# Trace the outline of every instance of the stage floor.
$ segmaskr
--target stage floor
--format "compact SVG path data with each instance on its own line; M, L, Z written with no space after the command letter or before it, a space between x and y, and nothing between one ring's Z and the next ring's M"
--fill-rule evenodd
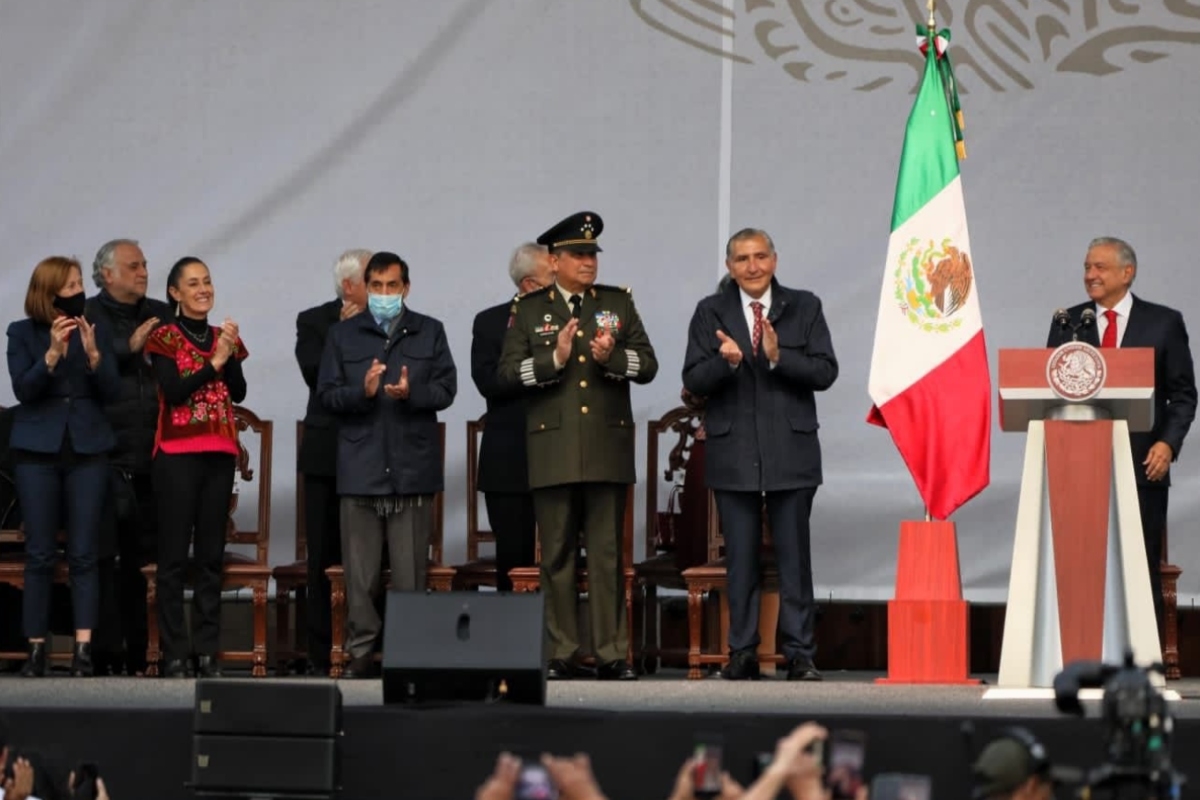
M671 670L625 683L579 680L547 683L547 708L653 712L693 712L775 714L858 714L989 717L993 716L1060 717L1051 700L985 699L984 694L995 684L996 675L975 675L983 683L969 686L888 686L874 683L881 673L849 672L826 673L823 683L788 682L780 677L768 677L756 682L728 682L715 676L696 681L685 680L685 670ZM31 707L58 708L193 708L194 681L133 678L74 679L56 676L41 680L25 680L6 675L0 679L0 708ZM338 681L346 707L382 706L381 680ZM1177 719L1200 718L1200 678L1169 682L1167 687L1181 696L1172 706ZM319 678L268 678L263 681L319 681ZM1084 702L1091 710L1097 704Z
M831 673L823 683L790 683L778 678L749 683L709 679L687 682L683 672L670 671L631 683L580 681L550 683L546 707L468 704L424 709L383 705L380 680L339 682L345 704L342 773L344 800L415 798L433 800L470 797L489 772L497 752L588 752L602 787L613 800L659 800L667 796L696 732L720 732L726 740L726 765L735 778L749 783L755 753L772 751L775 741L800 722L815 719L830 728L860 729L869 735L867 776L885 772L909 772L933 775L936 799L969 796L969 763L989 737L1006 725L1025 724L1041 738L1054 761L1080 767L1098 767L1105 754L1105 727L1097 717L1098 703L1087 702L1088 719L1063 716L1049 700L984 700L987 686L876 686L874 673ZM129 678L77 679L56 676L32 681L8 675L0 677L0 704L14 742L42 750L67 767L83 761L96 761L119 800L188 798L195 681ZM1200 679L1169 683L1182 699L1170 704L1177 721L1173 753L1182 769L1200 769ZM1181 797L1200 797L1199 770ZM262 682L318 679L266 679Z

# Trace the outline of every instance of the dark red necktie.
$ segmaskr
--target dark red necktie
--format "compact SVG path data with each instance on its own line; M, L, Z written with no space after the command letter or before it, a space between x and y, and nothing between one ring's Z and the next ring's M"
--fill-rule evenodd
M754 355L757 356L762 338L763 330L763 303L754 300L750 305L754 316L754 323L752 333L752 350Z
M1101 344L1102 348L1117 348L1117 311L1110 309L1104 312L1107 324Z

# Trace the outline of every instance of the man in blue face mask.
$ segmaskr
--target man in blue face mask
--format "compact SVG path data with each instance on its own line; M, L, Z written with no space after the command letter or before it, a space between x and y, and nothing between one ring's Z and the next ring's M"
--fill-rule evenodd
M403 307L409 288L409 266L394 253L380 252L371 257L364 272L368 295L367 310L332 327L319 372L317 392L324 409L338 418L337 492L340 498L340 522L347 605L347 640L344 647L352 660L343 677L371 677L375 672L373 657L382 627L374 600L380 591L383 541L388 543L392 588L403 592L424 590L430 537L434 523L434 496L443 490L443 463L437 413L451 405L457 390L456 370L441 321Z

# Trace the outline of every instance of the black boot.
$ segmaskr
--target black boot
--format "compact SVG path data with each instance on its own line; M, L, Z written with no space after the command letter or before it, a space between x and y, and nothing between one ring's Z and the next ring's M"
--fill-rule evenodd
M92 647L91 642L79 642L77 641L74 646L74 650L71 668L71 673L72 677L92 677L94 673L94 669L92 657Z
M28 658L20 673L24 677L44 677L47 673L47 662L46 645L44 641L39 642L30 642L28 649Z

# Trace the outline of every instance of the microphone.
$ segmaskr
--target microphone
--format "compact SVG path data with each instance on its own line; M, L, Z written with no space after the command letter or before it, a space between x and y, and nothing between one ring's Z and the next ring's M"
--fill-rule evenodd
M1064 308L1059 308L1054 313L1054 324L1061 330L1067 330L1071 325L1069 313Z
M1096 315L1094 309L1090 308L1086 308L1081 312L1080 327L1085 329L1096 326Z

